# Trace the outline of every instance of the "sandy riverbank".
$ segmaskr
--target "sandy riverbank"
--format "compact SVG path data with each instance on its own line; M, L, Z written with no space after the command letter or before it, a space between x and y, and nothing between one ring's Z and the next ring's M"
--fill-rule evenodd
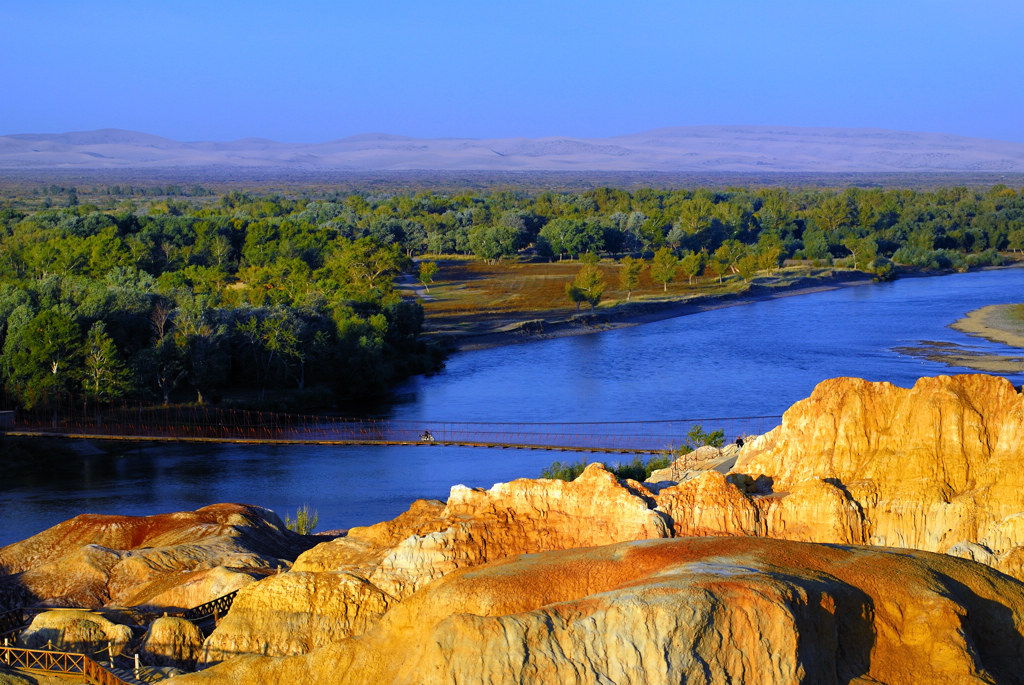
M975 349L955 343L936 341L922 341L919 345L895 348L896 352L939 362L950 366L967 368L986 373L1005 374L1018 374L1024 372L1024 356L1001 354ZM983 307L969 312L962 318L949 325L953 329L1000 344L1024 350L1024 304L998 304Z
M966 316L951 324L952 328L968 334L1013 347L1024 348L1024 304L999 304L988 306L969 312Z

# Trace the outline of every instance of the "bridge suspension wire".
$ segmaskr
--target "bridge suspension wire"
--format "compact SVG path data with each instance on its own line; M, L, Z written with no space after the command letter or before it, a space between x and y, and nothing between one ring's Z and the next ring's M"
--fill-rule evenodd
M359 418L295 413L267 412L188 405L171 407L126 406L97 413L66 413L58 417L21 411L6 432L10 434L40 434L138 440L187 440L215 442L313 443L326 444L437 444L577 450L653 452L676 449L693 441L689 434L696 428L706 434L721 430L724 442L767 432L780 423L780 416L724 417L638 421L557 422L419 421L405 419Z

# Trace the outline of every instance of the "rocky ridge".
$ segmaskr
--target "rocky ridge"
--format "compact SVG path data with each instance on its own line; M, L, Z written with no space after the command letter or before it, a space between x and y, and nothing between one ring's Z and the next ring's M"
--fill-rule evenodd
M985 502L995 482L1019 492L1007 467L1020 418L1022 399L1005 380L981 376L925 378L910 390L852 379L837 379L821 384L811 397L791 407L778 429L747 444L729 473L720 472L729 455L682 460L674 466L681 483L621 481L594 464L572 483L523 479L482 491L455 486L447 503L421 501L396 520L350 531L348 536L322 544L297 558L292 574L345 574L364 580L383 593L373 605L383 618L418 590L454 572L514 556L656 538L696 536L751 536L817 543L898 546L946 552L991 562L1004 571L1020 571L1005 562L1021 552L994 546L995 537L977 526L957 529L961 535L951 536L947 518L904 517L906 511L929 512L948 505L949 496L974 503L973 520L1001 521L1011 510L1024 511L1024 501ZM252 636L281 647L271 653L285 655L301 653L300 644L290 638L292 627L265 620L269 603L260 607L261 584L243 592L248 624L260 624L258 632L226 620L207 642L206 663L214 663L231 653L265 653L266 646L252 646ZM314 593L291 594L288 615L295 615L297 597L309 599L299 612L306 617L323 614ZM372 621L359 628L353 622L330 631L330 642L361 634ZM888 459L885 468L866 468L876 460ZM966 464L972 470L969 478L953 465ZM844 427L830 433L828 426Z
M180 679L181 683L524 683L662 683L974 683L1015 682L1024 664L1020 626L1024 618L1024 585L979 564L931 553L853 547L825 546L761 538L709 537L641 541L521 556L455 571L394 607L367 633L297 656L272 659L247 655Z
M273 512L251 505L217 504L194 511L143 517L80 515L25 540L0 549L0 597L6 606L0 605L0 610L43 602L53 606L99 607L112 605L144 606L154 610L174 610L193 607L239 588L281 568L289 567L293 558L316 541L290 532Z

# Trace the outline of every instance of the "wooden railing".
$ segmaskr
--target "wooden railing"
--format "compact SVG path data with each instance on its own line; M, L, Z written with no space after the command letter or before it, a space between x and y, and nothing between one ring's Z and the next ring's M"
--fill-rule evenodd
M10 646L5 641L0 647L0 664L13 668L66 674L80 677L95 685L129 685L124 680L87 655L80 653L33 649ZM184 618L196 624L212 617L216 622L229 611L237 594L237 590L181 613ZM0 614L0 637L15 638L25 627L31 609L20 608Z
M0 645L0 662L8 667L30 670L52 672L79 676L95 685L128 685L126 682L91 658L83 654L45 650L29 649Z

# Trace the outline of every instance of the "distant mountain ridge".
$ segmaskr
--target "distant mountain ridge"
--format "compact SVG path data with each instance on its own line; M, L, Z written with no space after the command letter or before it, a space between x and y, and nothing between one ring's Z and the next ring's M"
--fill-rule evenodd
M225 142L182 142L150 134L116 129L48 134L17 134L0 136L0 170L147 169L232 168L256 170L350 171L423 170L458 171L606 171L741 172L1024 172L1024 144L943 134L906 132L877 129L815 128L764 126L698 126L665 128L634 134L602 138L559 137L480 139L458 138L421 139L382 133L361 134L322 143L283 143L255 137Z

